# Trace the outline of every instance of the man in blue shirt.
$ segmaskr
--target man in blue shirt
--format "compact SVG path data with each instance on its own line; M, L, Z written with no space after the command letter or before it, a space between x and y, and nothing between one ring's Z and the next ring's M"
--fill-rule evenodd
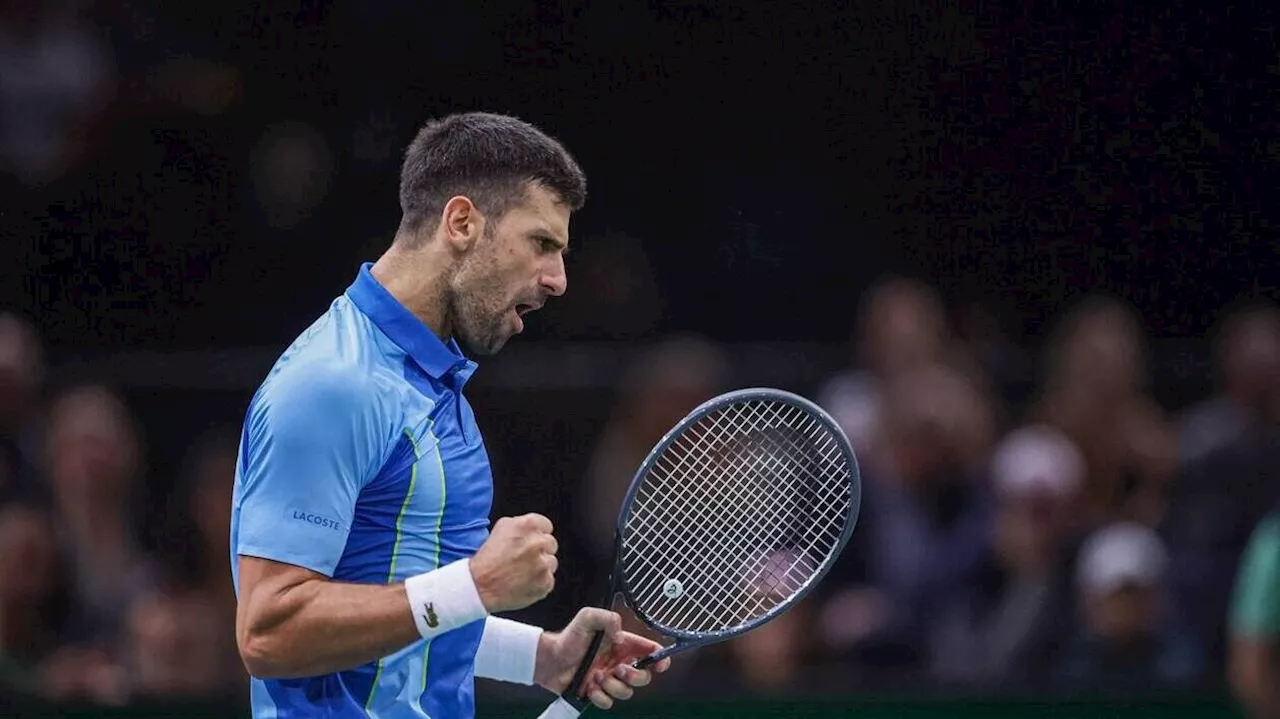
M364 266L345 293L283 353L253 398L244 423L235 484L231 543L238 607L235 635L251 680L253 715L258 718L303 716L452 719L474 715L473 678L479 676L564 690L596 630L607 638L586 684L588 698L605 709L650 681L650 673L629 666L659 645L621 630L619 616L606 610L584 608L562 632L554 633L494 616L529 605L547 596L553 587L557 547L551 522L538 514L500 519L488 529L493 487L489 459L463 388L477 367L459 348L490 355L523 328L523 316L567 289L564 262L570 214L585 202L585 177L565 148L530 125L510 117L471 112L427 123L407 150L401 177L402 220L392 247L374 264Z

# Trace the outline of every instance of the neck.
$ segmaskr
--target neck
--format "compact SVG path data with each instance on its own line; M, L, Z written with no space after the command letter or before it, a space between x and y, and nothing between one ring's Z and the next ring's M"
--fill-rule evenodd
M452 321L444 290L447 286L446 269L449 265L441 258L435 257L428 247L421 250L406 250L395 243L373 266L370 273L390 294L444 341L452 335Z

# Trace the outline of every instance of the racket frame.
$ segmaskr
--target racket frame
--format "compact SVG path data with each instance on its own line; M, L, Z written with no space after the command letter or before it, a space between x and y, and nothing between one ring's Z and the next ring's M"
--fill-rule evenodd
M611 608L618 593L622 594L624 603L644 624L674 641L633 664L637 668L644 668L674 654L725 641L755 629L772 620L801 600L825 577L845 548L855 528L862 502L861 473L855 453L845 434L833 417L815 403L794 393L772 388L746 388L721 394L699 405L669 430L650 451L635 473L619 510L614 533L614 565L610 573L608 592L600 606L607 609ZM850 499L845 523L839 539L820 565L803 584L786 599L751 621L732 628L705 632L691 632L672 628L655 621L636 605L622 569L622 551L625 527L634 498L657 461L691 424L724 407L749 401L768 401L792 405L811 416L828 430L847 461L851 474L849 483ZM604 634L597 633L583 661L562 696L579 710L584 709L590 702L578 696L587 673L594 661Z

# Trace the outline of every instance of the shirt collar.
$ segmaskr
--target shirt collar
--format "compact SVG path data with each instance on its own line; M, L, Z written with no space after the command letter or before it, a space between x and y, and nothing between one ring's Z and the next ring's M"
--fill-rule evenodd
M347 290L346 295L356 307L371 319L373 323L397 345L406 351L413 360L433 378L445 380L459 390L475 371L477 364L463 355L456 341L452 338L446 343L388 292L371 274L372 263L365 263L361 267L357 277Z

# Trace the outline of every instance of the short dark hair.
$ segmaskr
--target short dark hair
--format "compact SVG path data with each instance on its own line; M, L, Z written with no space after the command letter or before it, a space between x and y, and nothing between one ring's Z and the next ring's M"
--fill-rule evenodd
M425 224L434 222L449 199L457 195L466 195L486 214L500 216L524 197L526 183L539 184L552 191L573 211L580 209L586 200L586 178L578 164L561 144L532 125L514 117L488 113L473 112L451 115L430 121L421 128L408 148L402 167L399 194L402 213L401 229L416 231Z

